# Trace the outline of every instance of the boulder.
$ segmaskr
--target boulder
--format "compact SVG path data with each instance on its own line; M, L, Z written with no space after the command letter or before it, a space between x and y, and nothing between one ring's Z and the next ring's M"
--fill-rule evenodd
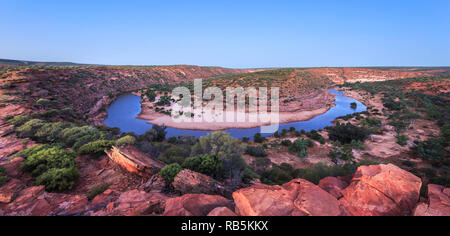
M341 191L347 187L348 185L347 183L342 180L335 177L329 177L322 179L319 183L319 187L326 191L338 199L342 197L343 196Z
M208 176L186 169L180 172L174 179L173 185L174 189L184 194L196 193L211 194L219 194L224 195L224 187L215 180Z
M121 194L117 201L109 203L106 208L106 215L121 216L137 216L148 215L161 214L164 208L165 202L168 198L166 195L159 193L147 193L143 191L135 190L131 190Z
M429 184L428 187L428 191L429 203L421 203L415 208L414 216L450 216L450 188L446 188L442 186Z
M165 165L165 164L156 159L152 158L146 154L131 146L126 147L114 147L110 150L105 151L107 155L112 161L116 163L129 172L144 176L150 176L158 173Z
M166 188L167 184L167 183L163 177L158 174L157 175L153 175L146 183L142 185L142 189L147 192L161 192Z
M419 200L421 186L422 184L421 179L408 172L401 169L394 165L391 164L387 165L383 165L363 166L359 168L355 174L351 183L347 188L342 191L343 197L339 200L345 210L351 215L358 216L397 216L410 215Z
M237 216L236 213L235 213L228 208L226 207L220 207L213 209L207 216L217 217L230 216Z
M216 195L194 194L187 194L180 197L169 199L166 201L166 205L165 210L163 216L207 216L210 212L216 208L221 207L226 207L230 209L234 209L232 201L225 198L221 196Z
M239 190L233 193L233 197L236 205L236 213L241 216L337 216L345 214L336 198L317 186L305 180L298 179L281 186L276 186L258 185Z

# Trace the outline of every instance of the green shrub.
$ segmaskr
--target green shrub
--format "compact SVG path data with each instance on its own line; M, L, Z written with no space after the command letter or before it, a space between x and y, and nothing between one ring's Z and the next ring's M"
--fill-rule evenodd
M160 159L162 161L167 164L171 164L176 163L182 165L185 159L185 158L189 157L190 153L190 146L177 145L173 145L165 151Z
M114 141L108 140L97 140L84 145L79 148L78 153L80 155L90 155L99 156L103 154L105 150L109 149L114 145Z
M262 133L256 133L254 136L254 142L258 143L262 143L267 139L260 134Z
M333 127L330 127L328 131L330 140L337 141L338 141L343 144L348 144L352 142L353 140L360 141L364 141L368 138L369 134L368 130L364 128L355 126L349 123L343 125L339 124Z
M84 126L82 127L76 127L64 129L62 132L62 140L68 147L72 147L77 141L79 139L83 137L88 136L92 138L89 140L94 140L100 138L100 134L99 130L94 127L90 126Z
M36 185L44 185L46 190L50 192L60 192L65 190L71 187L79 177L79 171L74 167L69 168L57 169L51 169L47 171L41 175L36 178Z
M74 153L56 146L43 145L30 148L19 153L22 157L26 158L22 166L23 171L31 173L32 176L36 178L35 183L37 185L45 185L47 191L62 191L71 187L79 176L76 166L76 157Z
M168 183L172 183L174 180L174 179L178 174L178 173L182 171L182 167L177 163L169 165L168 165L161 169L160 173L159 173Z
M292 145L292 141L288 140L283 140L281 143L282 146L288 147Z
M308 134L307 132L307 137L308 137L319 142L319 143L323 145L323 144L327 143L326 142L322 135L321 135L315 130L311 130Z
M307 139L299 138L301 139L297 139L289 148L289 150L291 153L295 153L298 157L305 158L308 156L307 149L308 147L312 146L312 142L309 140L305 140Z
M32 119L31 117L27 116L14 116L13 118L9 119L9 121L7 122L9 122L16 127L22 126L24 124Z
M397 135L396 137L397 141L397 145L398 144L402 146L406 146L408 141L409 141L409 137L405 135Z
M256 157L266 157L267 155L267 154L264 148L260 146L247 146L246 153L247 154Z
M121 138L116 141L115 145L120 147L121 146L125 146L134 145L136 142L136 138L132 136L128 136L130 135L126 136L125 136Z
M40 128L46 124L46 122L42 120L38 119L32 119L16 129L17 134L18 132L18 137L23 138L33 138L35 134Z
M97 196L103 193L107 190L108 190L110 186L108 183L104 183L94 186L87 194L88 200L90 201L94 199Z
M70 124L59 122L55 122L57 123L47 123L43 125L40 129L38 129L34 136L40 141L53 143L61 140L62 132L65 129L71 126Z
M210 155L200 155L186 159L182 166L183 168L192 170L193 171L214 177L217 174L221 172L223 167L222 163L216 156Z
M158 126L157 125L153 125L152 129L148 130L145 134L139 137L139 139L145 139L150 142L160 142L164 141L165 137L167 133L166 131L166 127Z
M53 146L40 146L43 148L38 151L37 152L37 148L33 150L29 151L29 156L25 160L21 168L26 172L31 173L33 177L37 177L50 169L69 168L76 166L76 158L75 154L71 151L67 151L59 147Z
M13 157L21 157L25 159L26 159L30 156L39 152L40 151L47 149L51 147L50 145L41 145L39 146L34 146L27 149L21 151L15 154Z
M329 157L330 157L332 162L336 164L340 163L339 162L339 160L346 162L350 162L354 160L354 157L352 149L350 145L345 145L343 146L335 146L331 152L330 150Z

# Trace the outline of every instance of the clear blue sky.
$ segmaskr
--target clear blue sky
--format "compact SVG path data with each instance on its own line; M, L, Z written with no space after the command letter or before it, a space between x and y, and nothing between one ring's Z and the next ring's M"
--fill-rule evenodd
M71 61L81 63L151 65L180 64L213 65L228 67L306 67L329 66L450 66L450 0L363 0L319 1L281 0L277 1L255 0L207 0L113 1L91 1L79 0L49 1L0 0L0 58L45 61Z

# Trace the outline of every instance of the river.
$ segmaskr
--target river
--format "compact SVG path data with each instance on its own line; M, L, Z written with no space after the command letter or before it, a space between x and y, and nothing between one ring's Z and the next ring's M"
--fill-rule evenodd
M132 94L128 94L118 97L110 106L107 111L108 117L104 123L109 127L116 127L120 128L121 132L133 132L138 135L144 134L147 131L152 128L153 124L148 124L146 120L137 119L137 117L141 112L140 97ZM319 115L307 121L294 122L285 124L280 124L279 130L288 129L293 126L298 130L302 130L309 131L313 129L317 130L332 125L332 123L336 118L350 114L366 111L367 107L360 102L350 97L345 97L343 93L333 89L328 91L336 95L335 106L322 115ZM197 137L205 136L215 131L206 131L188 130L172 128L168 127L167 130L167 137L176 137L180 135L189 135ZM229 129L224 131L227 132L232 136L239 139L246 137L253 137L255 134L260 132L260 128L252 128L250 129ZM350 104L354 102L358 105L356 109L351 108ZM264 135L265 136L271 136L268 134Z

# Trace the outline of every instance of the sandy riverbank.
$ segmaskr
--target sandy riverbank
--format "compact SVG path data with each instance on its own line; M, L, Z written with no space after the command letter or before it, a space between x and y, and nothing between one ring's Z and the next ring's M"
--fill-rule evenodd
M205 121L199 122L194 122L193 119L189 121L185 121L181 123L176 122L171 116L159 113L149 107L154 107L154 104L149 102L141 102L142 110L141 114L138 115L138 119L148 120L148 123L163 126L174 128L190 130L215 131L218 131L235 128L240 129L246 129L272 125L271 122L258 121L254 122L209 122ZM285 103L287 104L280 104L279 123L282 124L309 120L317 116L325 113L334 106L335 96L328 92L325 92L305 99L304 97L301 101L303 108L298 108L300 102ZM249 121L249 115L247 112L245 120Z

